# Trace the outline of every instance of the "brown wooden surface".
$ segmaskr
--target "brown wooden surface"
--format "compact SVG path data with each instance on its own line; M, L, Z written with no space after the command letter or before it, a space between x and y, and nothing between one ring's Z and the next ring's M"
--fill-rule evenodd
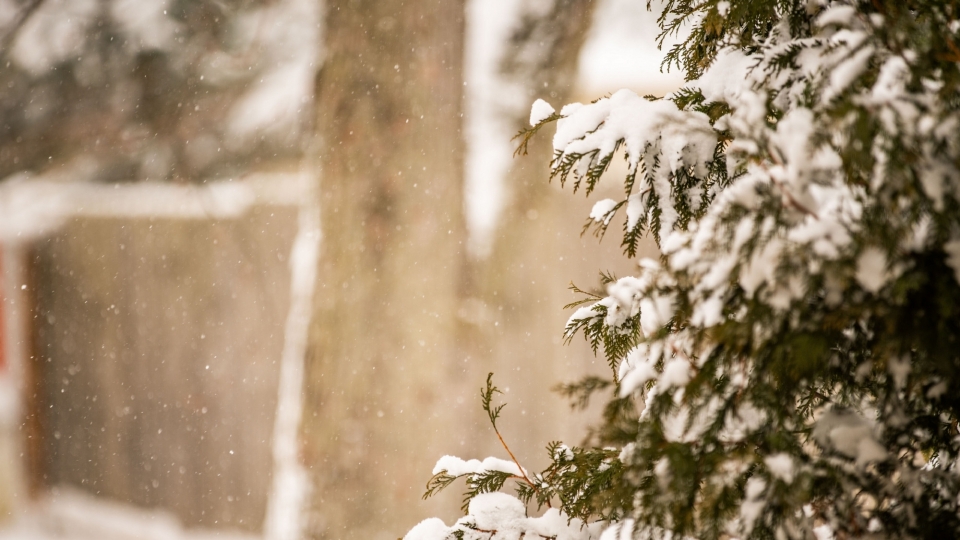
M27 337L24 349L23 393L23 430L27 487L31 497L38 497L46 487L47 470L46 466L47 452L45 445L45 422L49 415L50 408L47 403L42 376L44 366L37 349L37 336L31 335ZM18 300L24 303L26 307L21 309L28 316L24 326L33 329L38 321L36 300L37 282L36 261L29 258L24 261L24 273L23 278L26 286Z
M317 125L322 173L320 192L324 235L307 372L307 393L304 416L304 457L314 479L309 535L318 538L397 539L427 512L456 511L458 500L421 502L422 490L438 453L468 427L456 427L458 406L444 398L461 379L462 363L455 341L464 234L461 207L463 152L461 125L463 34L463 0L334 0L326 2L327 56L317 86Z
M43 417L41 425L45 452L42 466L48 487L66 483L115 500L172 510L188 525L260 530L272 468L270 440L276 404L277 378L289 292L287 259L295 227L295 211L260 206L245 218L223 222L109 219L77 219L55 236L37 243L33 254L37 305L34 327Z
M3 244L0 242L0 377L7 375L9 370L8 366L7 351L6 319L9 302L5 295L3 285L5 277L5 264L3 250Z

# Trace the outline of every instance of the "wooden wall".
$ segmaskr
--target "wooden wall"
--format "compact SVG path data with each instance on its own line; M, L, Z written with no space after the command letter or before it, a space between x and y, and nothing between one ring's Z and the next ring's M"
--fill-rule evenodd
M271 446L280 359L289 292L288 256L296 227L296 210L263 206L237 221L81 218L71 222L56 235L36 243L31 256L35 308L33 361L36 422L43 440L33 475L45 486L69 485L115 500L174 511L187 526L226 527L255 531L262 527L272 467Z

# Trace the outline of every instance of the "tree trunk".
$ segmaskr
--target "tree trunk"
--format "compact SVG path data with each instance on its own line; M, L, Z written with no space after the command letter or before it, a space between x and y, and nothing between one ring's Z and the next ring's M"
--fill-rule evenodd
M319 538L397 539L422 516L455 506L458 501L443 497L426 504L419 500L436 458L458 442L449 432L457 424L457 408L441 397L453 394L462 364L454 344L464 229L461 216L463 152L461 121L464 3L453 0L332 0L327 2L327 57L317 85L318 145L322 175L320 197L324 237L307 362L303 458L312 475L314 492L308 517L309 536Z

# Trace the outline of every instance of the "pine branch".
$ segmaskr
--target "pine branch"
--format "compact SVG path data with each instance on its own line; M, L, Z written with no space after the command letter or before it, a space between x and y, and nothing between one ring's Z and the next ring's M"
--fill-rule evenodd
M514 157L528 154L528 145L530 141L539 131L542 128L548 124L562 118L560 113L555 112L535 125L529 128L524 128L511 138L511 142L520 139L519 143L513 154Z
M506 404L502 404L496 407L491 408L491 403L494 393L503 393L492 384L493 373L491 371L488 375L485 388L481 390L481 394L483 410L488 413L488 417L495 432L501 444L519 470L524 481L536 491L538 487L527 475L525 470L513 453L503 438L496 424L500 412Z
M450 475L444 470L436 474L427 482L426 491L421 498L424 500L438 493L453 483L459 476L455 477Z
M589 292L582 289L577 286L572 282L568 285L568 289L575 293L583 295L587 297L565 305L562 309L570 309L584 304L602 299L602 295L598 293Z
M583 410L587 408L590 399L593 394L602 390L608 389L613 383L609 379L593 376L588 376L574 383L559 384L553 388L553 390L570 401L571 408Z

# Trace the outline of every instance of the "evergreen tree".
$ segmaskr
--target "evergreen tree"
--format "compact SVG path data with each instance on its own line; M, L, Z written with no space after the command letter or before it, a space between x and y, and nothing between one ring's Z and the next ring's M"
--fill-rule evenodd
M254 170L296 169L307 144L310 122L302 122L300 113L311 100L317 60L319 9L312 0L21 0L0 2L0 88L0 178L17 176L98 183L145 181L201 183L210 178L235 178Z
M606 294L588 295L565 327L568 339L581 334L606 357L613 371L610 380L590 379L563 388L578 403L605 389L612 391L602 421L585 447L547 446L553 463L535 475L513 460L464 461L446 456L439 461L428 494L466 477L468 514L450 528L437 519L424 521L406 536L410 539L483 538L933 538L960 537L960 340L960 3L953 1L719 1L668 0L661 19L662 39L688 24L690 37L669 51L665 63L683 70L689 83L663 100L622 91L589 104L569 104L558 113L543 101L535 102L524 142L555 120L553 177L589 194L620 150L629 164L622 198L595 204L587 225L602 235L623 214L623 249L632 256L642 234L654 234L662 251L661 261L643 260L638 277L605 277ZM489 379L482 398L495 430L500 408L492 402L496 389ZM555 507L540 518L526 518L524 503ZM513 481L517 498L494 491Z

